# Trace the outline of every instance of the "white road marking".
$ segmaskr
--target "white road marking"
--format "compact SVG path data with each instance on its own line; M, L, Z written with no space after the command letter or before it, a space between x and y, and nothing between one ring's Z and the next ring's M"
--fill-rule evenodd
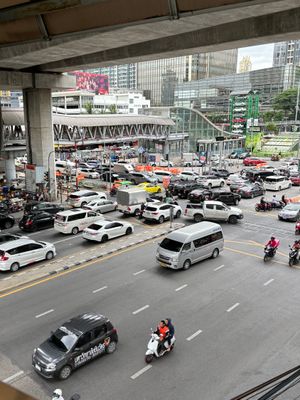
M73 236L68 238L62 239L51 243L55 244L60 243L66 241L74 240L76 237L77 236Z
M51 309L43 313L36 315L35 318L39 318L48 314L54 311L54 309Z
M240 303L236 303L225 311L230 312L240 305Z
M146 271L145 269L138 271L132 274L135 276L140 274Z
M147 366L143 368L131 376L131 379L135 380L133 379L135 379L144 373L151 368L152 368L152 365L147 365Z
M2 279L4 280L8 280L12 279L12 276L8 277Z
M224 267L226 266L224 265L220 265L220 266L214 269L214 271L217 271L223 268Z
M188 341L190 341L203 332L201 331L203 330L199 330L197 331L193 334L185 339Z
M8 383L15 379L16 378L24 374L24 371L20 371L16 373L3 380L4 383Z
M264 286L267 286L275 280L273 279L272 279L268 280L268 281L264 283Z
M187 287L188 285L189 284L185 284L175 289L176 292L181 290Z
M96 293L101 291L107 288L107 286L104 286L98 289L93 290L92 293Z
M149 305L146 305L142 307L141 308L136 310L137 311L132 312L133 315L135 315L148 308L149 308Z
M38 270L40 267L34 267L36 268L32 268L32 271Z
M34 232L36 233L31 233L26 235L29 236L29 237L35 235L42 233L40 232ZM49 228L44 230L43 231L43 232L47 232L48 231L53 230L53 228Z

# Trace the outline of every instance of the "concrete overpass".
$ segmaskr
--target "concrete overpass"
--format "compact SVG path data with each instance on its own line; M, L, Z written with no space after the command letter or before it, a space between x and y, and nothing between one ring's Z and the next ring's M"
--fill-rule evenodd
M213 51L287 39L298 38L300 33L300 0L112 0L1 0L0 5L0 89L19 88L23 89L25 123L27 135L27 150L29 162L34 163L40 171L47 168L49 154L54 147L51 110L51 88L63 89L75 86L75 78L61 75L62 72L88 67L116 64L205 51ZM55 182L54 165L51 165L50 172L52 191L55 197Z

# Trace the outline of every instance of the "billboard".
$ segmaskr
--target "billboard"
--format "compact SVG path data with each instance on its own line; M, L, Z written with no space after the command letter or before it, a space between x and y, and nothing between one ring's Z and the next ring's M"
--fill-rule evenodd
M97 94L108 94L109 90L108 76L107 75L92 73L75 71L70 74L76 76L76 89L86 90L89 91L93 92Z

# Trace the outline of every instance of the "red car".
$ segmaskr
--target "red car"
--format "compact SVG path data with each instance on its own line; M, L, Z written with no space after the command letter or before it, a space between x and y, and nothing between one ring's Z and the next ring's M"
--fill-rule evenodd
M300 186L300 176L293 176L291 177L290 178L290 179L292 183L293 186Z
M266 164L266 161L258 158L252 157L248 157L243 160L243 164L246 166L256 166L260 164Z

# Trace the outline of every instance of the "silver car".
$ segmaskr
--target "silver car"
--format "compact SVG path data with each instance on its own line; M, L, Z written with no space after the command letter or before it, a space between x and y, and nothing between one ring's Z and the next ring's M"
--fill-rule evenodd
M94 200L90 202L82 208L86 209L102 213L105 213L109 212L114 211L117 209L117 202L111 200L102 199L98 200Z
M279 212L278 217L279 220L292 221L296 222L299 219L300 215L300 203L291 203L287 205Z

